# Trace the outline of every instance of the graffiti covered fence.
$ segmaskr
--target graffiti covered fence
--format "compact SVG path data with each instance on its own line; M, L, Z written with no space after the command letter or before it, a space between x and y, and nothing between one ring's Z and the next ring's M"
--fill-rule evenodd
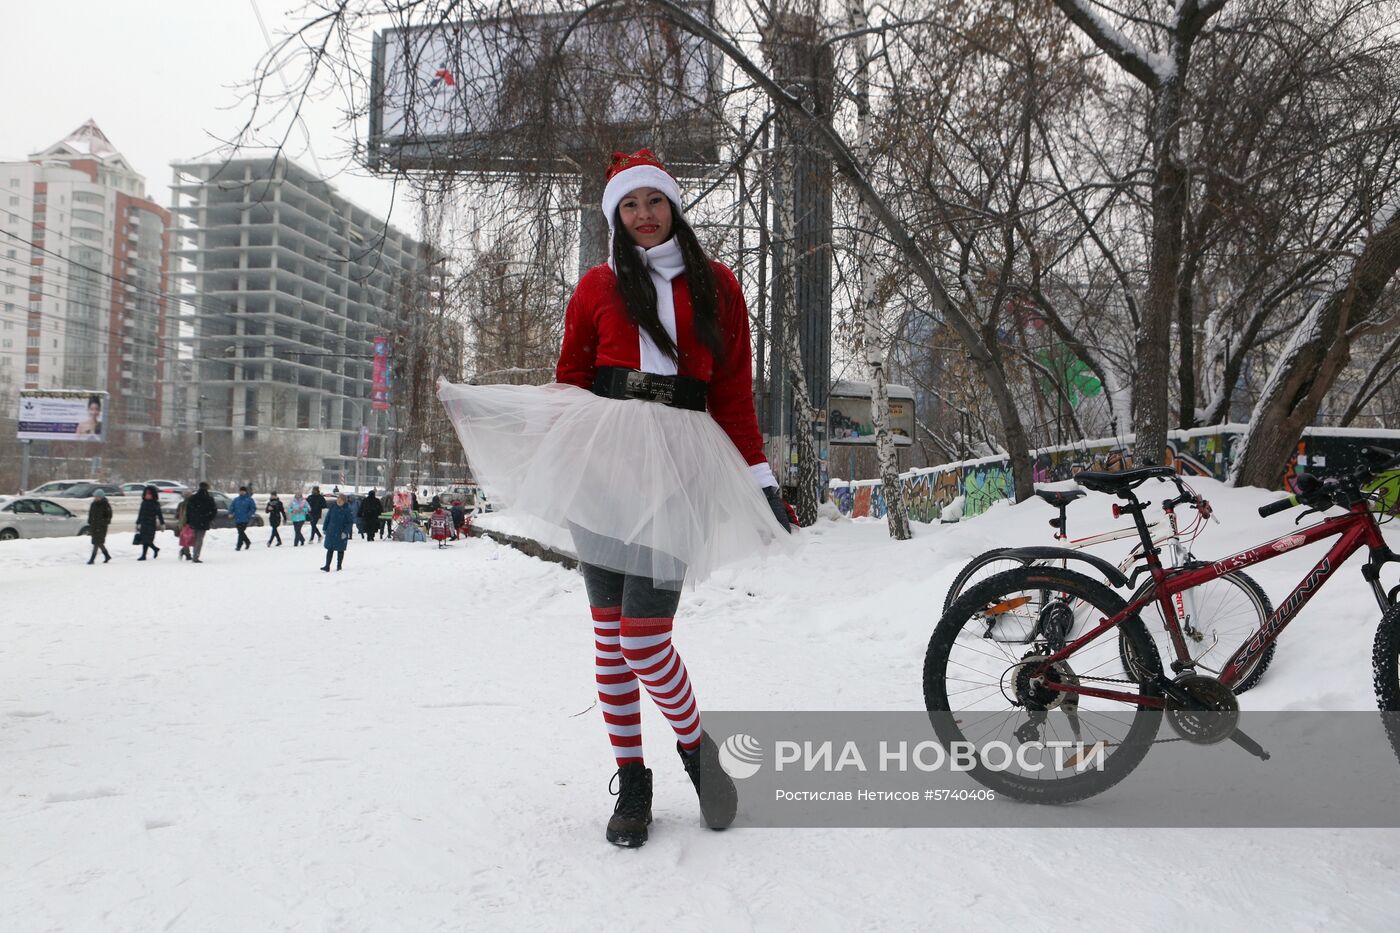
M927 523L943 520L945 511L958 502L952 513L961 519L980 515L998 501L1013 498L1015 488L1006 457L992 457L913 470L900 476L911 519ZM1400 431L1329 428L1313 428L1306 431L1278 483L1282 489L1298 471L1327 476L1349 471L1360 462L1360 449L1369 444L1400 449ZM1233 463L1235 446L1247 428L1242 424L1230 424L1170 433L1163 463L1175 467L1178 473L1225 480ZM1033 459L1033 482L1044 483L1067 480L1083 470L1119 471L1134 467L1131 451L1133 436L1110 439L1036 450ZM885 517L884 492L880 480L830 481L830 497L843 514L853 517Z

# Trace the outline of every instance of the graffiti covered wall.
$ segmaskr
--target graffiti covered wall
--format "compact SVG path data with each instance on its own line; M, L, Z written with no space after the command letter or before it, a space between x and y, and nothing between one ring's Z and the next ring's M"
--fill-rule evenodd
M912 519L925 523L942 521L943 513L959 496L963 497L962 519L982 514L996 502L1014 497L1014 483L1005 458L987 458L901 473L902 490ZM1297 472L1307 472L1324 477L1350 471L1360 463L1360 449L1368 444L1400 450L1400 431L1314 428L1305 433L1279 482L1280 488L1287 487ZM1229 424L1203 429L1171 432L1163 462L1186 476L1207 476L1224 482L1232 465L1235 448L1246 426ZM1033 452L1033 481L1039 483L1064 481L1085 470L1116 471L1134 468L1130 436L1125 440L1107 439L1076 446L1048 448ZM829 496L843 514L853 517L884 518L885 508L882 484L877 480L852 482L832 480Z

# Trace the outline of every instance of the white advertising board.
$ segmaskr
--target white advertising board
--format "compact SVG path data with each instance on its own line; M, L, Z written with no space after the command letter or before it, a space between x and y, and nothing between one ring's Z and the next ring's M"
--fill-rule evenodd
M18 424L17 438L23 440L51 440L100 442L104 440L105 415L107 409L107 393L78 390L23 390L19 395L17 420Z

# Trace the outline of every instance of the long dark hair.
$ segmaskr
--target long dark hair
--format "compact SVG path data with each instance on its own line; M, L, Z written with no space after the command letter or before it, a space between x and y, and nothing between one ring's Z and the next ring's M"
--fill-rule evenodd
M656 289L636 249L636 243L622 223L619 208L613 219L613 265L626 308L633 321L650 336L659 350L678 362L678 348L661 323L658 314ZM717 366L724 360L724 343L719 324L719 301L716 281L709 262L693 230L684 220L677 205L671 202L672 236L677 240L683 260L693 309L693 325L700 342L709 349Z

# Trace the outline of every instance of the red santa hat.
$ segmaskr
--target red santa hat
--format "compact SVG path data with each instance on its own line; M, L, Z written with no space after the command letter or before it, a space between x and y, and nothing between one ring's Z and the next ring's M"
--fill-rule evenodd
M681 198L679 184L659 160L649 149L644 148L630 154L614 151L607 173L607 182L601 200L602 209L611 229L619 203L629 193L640 188L655 188L667 196L679 213L681 206Z

